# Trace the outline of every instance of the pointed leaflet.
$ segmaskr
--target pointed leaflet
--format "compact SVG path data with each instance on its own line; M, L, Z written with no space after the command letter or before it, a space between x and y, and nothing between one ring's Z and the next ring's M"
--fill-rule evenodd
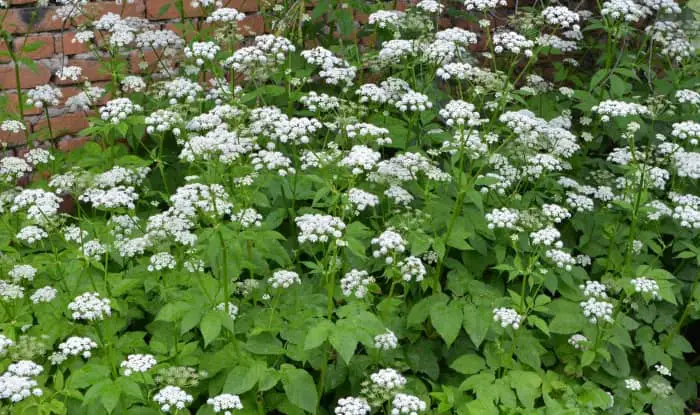
M287 364L283 364L280 371L283 386L286 396L292 404L315 415L318 404L318 397L315 384L313 378L309 373L302 369L295 368L294 366Z
M454 342L458 335L462 325L463 315L462 313L463 303L459 301L453 301L449 304L439 303L435 304L431 307L430 312L431 323L435 328L438 333L449 346Z
M492 320L492 311L486 307L481 306L479 307L473 304L465 304L463 311L463 325L465 330L476 347L478 347L483 341L486 336Z

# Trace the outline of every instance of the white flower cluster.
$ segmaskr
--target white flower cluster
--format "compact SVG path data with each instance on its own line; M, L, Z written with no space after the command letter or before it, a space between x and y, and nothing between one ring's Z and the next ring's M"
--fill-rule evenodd
M486 11L490 9L493 9L499 6L507 6L507 0L465 0L464 3L465 6L468 11L474 10L481 11Z
M32 225L23 227L16 235L16 238L21 241L29 245L31 245L48 237L48 233L43 229L37 226Z
M518 210L506 208L497 208L486 214L485 217L488 223L488 228L491 229L501 228L506 229L514 229L520 219L520 213Z
M272 277L268 279L268 283L275 289L280 288L288 288L295 284L301 284L301 280L299 276L296 272L292 271L283 270L279 270L274 272Z
M163 412L169 412L174 409L176 412L185 408L193 401L193 397L177 386L168 385L157 392L153 399L160 407Z
M466 125L470 127L474 127L484 123L480 118L480 114L475 110L475 106L473 104L460 100L451 100L445 107L439 111L439 115L445 119L447 125L451 127L455 125L460 127Z
M635 23L647 17L652 14L651 10L647 7L638 3L633 0L608 0L603 3L601 10L601 14L614 20L623 20L627 22Z
M215 310L224 312L228 315L231 320L235 320L236 319L238 315L239 309L236 305L230 302L224 303L223 302L218 304L214 307Z
M68 304L68 308L72 313L72 318L76 320L87 320L91 321L96 320L102 320L107 316L111 316L111 311L110 300L101 298L100 293L90 292L85 292L75 298L72 302Z
M166 252L160 252L151 256L149 262L147 269L150 272L160 271L168 269L173 270L176 265L176 260L170 253Z
M407 384L407 379L396 370L392 368L384 368L370 375L370 379L373 385L379 388L387 391L391 391L403 388Z
M373 207L379 205L379 198L373 194L357 188L352 188L348 190L347 195L348 201L350 202L353 214L358 215L369 207Z
M178 188L170 198L174 210L188 218L195 218L199 212L207 215L222 216L231 214L233 205L229 200L231 199L223 186L219 184L214 184L208 185L197 183L190 183Z
M176 126L180 125L183 121L181 116L177 113L170 110L158 109L145 118L146 130L148 134L160 133L164 133L171 130L175 136L179 136L181 131Z
M126 376L129 376L134 373L144 373L151 369L157 362L153 355L147 354L132 354L127 356L126 360L121 362L120 366L123 370L123 374Z
M397 393L392 400L392 410L391 415L399 415L401 414L416 415L427 410L427 404L416 396L401 393Z
M60 89L50 85L41 85L31 90L27 91L27 99L26 103L40 109L49 106L54 106L58 105L63 95Z
M700 93L692 90L686 89L676 90L675 97L679 103L684 104L686 103L694 105L700 105Z
M368 20L368 24L375 25L380 28L394 28L398 26L405 15L405 13L401 11L395 10L379 10L370 14Z
M311 112L328 112L340 108L340 100L336 97L323 93L319 94L314 91L310 91L308 94L300 98L300 102Z
M127 119L132 114L142 111L142 106L135 104L128 98L117 98L107 102L104 106L100 107L100 116L102 120L109 121L114 124L116 124Z
M234 8L220 8L213 11L206 19L206 23L234 23L239 22L245 19L245 14L240 12Z
M522 53L527 57L531 57L533 52L531 50L534 46L534 41L529 40L519 33L509 31L507 32L496 32L493 37L494 51L497 55L506 52L510 52L516 55Z
M363 398L353 397L340 398L334 411L335 415L367 415L371 412L371 408L366 399Z
M629 378L624 381L625 385L625 388L632 391L637 391L641 390L642 386L640 381L636 379L633 378Z
M575 265L576 261L570 254L559 249L550 249L545 252L545 256L555 264L558 268L562 268L567 271L571 271L573 265Z
M421 0L416 4L416 8L430 14L439 14L444 10L444 6L435 0Z
M203 42L193 42L192 45L185 48L184 51L185 56L190 59L195 59L195 63L199 66L203 66L207 61L213 61L220 50L220 47L216 43L209 41Z
M587 300L580 303L584 315L591 323L595 324L603 321L611 323L613 322L612 314L613 312L613 305L607 301L599 300L593 297L591 297Z
M349 297L354 295L356 298L361 299L367 295L369 285L375 282L375 279L369 275L366 271L353 269L346 273L340 281L341 289L345 296Z
M613 117L626 117L649 114L649 109L641 104L610 100L605 100L592 107L592 111L599 114L603 122L608 122Z
M571 215L567 209L555 204L544 204L542 207L542 214L548 219L556 223L560 223L567 219L571 217Z
M346 225L340 218L329 215L315 214L304 214L294 219L300 232L297 238L300 244L307 242L315 243L319 242L323 243L327 243L331 237L336 239L336 243L340 246L343 246L342 236Z
M558 248L562 248L563 243L559 240L561 236L560 232L555 228L550 226L540 230L530 233L530 237L534 245L552 246L553 245Z
M232 410L242 410L243 406L241 401L238 395L225 393L219 395L212 398L207 399L207 404L212 406L214 413L222 413L222 411L224 415L232 415Z
M373 252L373 257L376 258L385 257L385 262L390 265L394 260L393 256L404 252L406 248L406 242L401 235L391 228L390 228L382 232L378 237L371 239L371 245L375 246L375 250Z
M34 278L37 272L37 269L30 265L16 265L8 272L8 276L15 282L21 282L22 280L33 281Z
M18 120L4 120L0 125L0 131L15 133L19 133L23 131L26 131L26 127L24 123Z
M520 327L520 325L522 318L514 309L503 307L493 309L493 317L494 321L500 324L504 328L511 327L516 330Z
M649 294L652 298L656 299L660 299L660 287L656 281L646 277L639 277L633 279L630 281L634 288L636 292L643 294Z
M355 123L353 124L349 124L345 127L348 137L353 139L360 138L371 138L373 142L380 146L383 145L391 144L392 140L388 137L389 133L388 129L376 126L377 125L366 123Z
M419 257L409 256L398 263L399 270L401 274L404 281L409 282L414 281L418 282L422 281L427 273L424 265L422 261Z
M59 364L65 360L68 356L81 356L86 359L91 358L91 350L97 348L97 343L87 337L72 336L67 339L58 345L58 352L54 353L52 361L53 360L55 364Z
M693 145L697 145L699 141L700 137L700 123L692 121L685 121L681 122L672 124L673 131L672 129L671 135L678 138L683 140L687 140Z
M380 350L392 350L398 348L398 340L395 334L392 331L388 330L386 332L375 336L374 339L374 347Z
M42 391L38 386L38 382L28 377L14 374L8 371L0 375L0 399L7 399L12 403L17 403L31 396L40 396L44 393Z
M15 284L8 283L4 280L0 280L0 296L3 300L8 301L24 298L24 288L19 285Z
M433 107L433 105L428 96L418 92L412 91L408 91L399 98L394 104L397 109L402 112L422 112ZM455 113L456 116L462 115L461 111L460 113Z
M584 282L586 283L579 286L579 287L583 292L584 296L589 297L604 299L608 298L606 285L597 281L592 281L591 280Z
M586 336L579 334L574 334L568 339L568 343L573 347L578 350L580 350L584 349L589 341L589 340Z
M50 286L46 286L36 290L30 297L30 300L35 304L46 303L50 302L54 300L56 296L58 291L54 288Z

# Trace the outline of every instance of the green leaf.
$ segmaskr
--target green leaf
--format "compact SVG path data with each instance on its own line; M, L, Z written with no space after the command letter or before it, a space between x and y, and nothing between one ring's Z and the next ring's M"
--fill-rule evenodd
M483 358L475 354L466 354L459 357L454 361L450 364L450 368L462 374L469 375L474 374L479 372L486 367L485 362Z
M354 329L347 324L342 324L344 320L341 320L336 327L334 327L330 335L329 340L331 344L338 352L347 365L350 361L357 347L358 339L354 332Z
M304 350L310 350L320 346L323 344L330 334L334 327L333 323L327 320L323 319L318 321L318 323L309 329L305 338L304 345Z
M443 303L438 303L432 306L430 310L430 314L431 322L433 326L449 347L456 339L462 326L463 318L462 310L464 305L459 301L453 301L447 305Z
M119 402L121 394L121 389L118 384L110 382L111 386L103 389L100 395L100 400L105 409L108 413L112 413L117 406Z
M463 325L465 330L476 347L479 347L485 338L492 320L492 311L486 307L477 307L476 305L468 303L463 307Z
M251 366L238 366L231 370L227 376L223 388L223 392L234 394L242 394L251 390L263 375L266 368L264 363L259 361L253 361Z
M222 323L221 318L219 313L215 311L209 311L204 317L201 321L200 326L200 330L202 334L204 340L205 346L209 344L218 337L221 331L222 327Z
M422 299L412 307L407 317L407 322L408 326L416 326L422 324L427 319L430 314L431 307L438 303L447 303L449 297L443 293L439 293Z
M542 382L541 378L537 373L517 370L514 370L509 373L510 384L515 390L519 400L528 408L534 407L534 402L536 398L540 396L539 388Z
M596 355L595 351L591 350L585 350L581 358L581 366L584 367L589 365L593 363L595 359Z
M316 387L313 378L307 371L300 369L288 364L283 364L280 371L283 387L288 400L294 405L310 413L315 414L318 404L318 397Z

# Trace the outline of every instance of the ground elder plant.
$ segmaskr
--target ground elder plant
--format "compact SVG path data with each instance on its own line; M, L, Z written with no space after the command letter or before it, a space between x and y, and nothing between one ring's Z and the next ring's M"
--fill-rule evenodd
M700 81L694 45L697 33L692 11L671 1L609 0L588 7L551 3L516 7L506 20L504 1L470 0L456 5L424 0L402 11L373 4L366 24L355 26L349 8L322 0L307 15L304 2L270 7L272 33L244 39L237 26L244 14L213 1L195 1L207 26L180 23L182 36L134 17L86 15L85 1L64 0L56 17L79 26L76 41L89 45L112 77L104 89L87 84L64 105L96 112L84 134L93 139L73 153L62 153L31 137L28 152L0 158L0 412L16 414L389 414L683 414L697 400L700 303L700 195L696 181L700 178ZM63 102L60 91L46 84L19 94L48 116ZM128 74L121 58L125 53L150 53L157 61L140 75ZM23 113L2 112L2 131L24 132ZM78 79L81 71L66 65L57 76Z

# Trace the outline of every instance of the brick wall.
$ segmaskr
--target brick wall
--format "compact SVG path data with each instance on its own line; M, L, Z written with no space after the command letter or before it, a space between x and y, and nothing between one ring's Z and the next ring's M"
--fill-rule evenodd
M77 82L63 81L56 79L55 73L61 66L62 59L66 65L80 66L84 77L99 86L109 81L109 75L100 71L98 59L85 45L73 41L75 28L68 23L63 29L60 19L54 19L57 7L54 3L47 7L37 7L36 0L9 0L10 9L0 9L2 28L10 33L9 43L13 51L18 51L25 42L33 43L32 51L24 56L34 59L35 67L22 66L20 70L20 85L26 100L26 91L40 85L49 83L61 88L63 95L63 101L81 91ZM109 12L148 19L157 28L174 30L174 23L180 19L173 0L134 0L123 7L114 1L97 1L89 3L87 11L96 18ZM50 110L52 128L55 136L60 136L59 147L66 149L73 148L86 140L77 134L88 125L87 114L83 112L72 112L60 106ZM15 70L8 58L0 55L0 97L6 96L10 112L18 113L18 96L16 90ZM258 34L264 31L263 17L258 13L257 0L229 0L226 6L236 8L248 16L240 23L245 34ZM29 133L40 133L47 128L47 123L41 111L25 104L25 120ZM6 149L5 154L22 152L26 143L25 133L15 134L0 131L0 142ZM196 23L199 17L199 9L192 9L189 0L184 0L186 17ZM141 55L133 52L123 58L129 61L130 71L137 72ZM0 38L0 50L7 50L7 43ZM0 112L8 110L0 106ZM170 7L163 9L170 2Z

